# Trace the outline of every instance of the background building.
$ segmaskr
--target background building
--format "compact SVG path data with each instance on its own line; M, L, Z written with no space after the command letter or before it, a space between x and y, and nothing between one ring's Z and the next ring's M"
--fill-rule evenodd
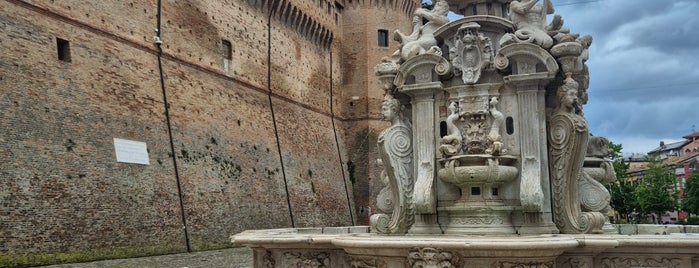
M686 140L667 144L660 140L659 146L651 151L646 156L635 155L624 157L624 161L629 164L629 168L626 173L629 180L635 184L642 179L648 169L650 168L651 162L656 161L661 165L673 170L676 177L675 190L677 191L679 204L684 196L684 191L687 180L689 179L693 172L699 172L699 140L699 132L695 132L682 137ZM689 215L685 211L669 211L665 214L659 217L662 223L675 223Z

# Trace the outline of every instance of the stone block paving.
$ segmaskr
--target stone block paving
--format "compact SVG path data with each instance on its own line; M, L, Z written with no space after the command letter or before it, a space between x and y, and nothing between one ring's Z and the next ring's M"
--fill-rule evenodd
M59 268L150 268L220 268L252 268L253 253L252 250L246 247L226 249L167 255L133 258L98 261L85 263L76 263L46 266L42 267Z

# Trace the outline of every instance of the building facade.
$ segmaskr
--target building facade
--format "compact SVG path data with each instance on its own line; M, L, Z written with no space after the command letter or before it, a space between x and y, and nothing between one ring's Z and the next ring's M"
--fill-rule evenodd
M389 29L410 30L413 12L421 2L409 0L357 1L296 0L144 1L53 1L11 0L0 2L0 129L0 259L8 263L45 263L202 250L230 246L229 235L248 229L366 224L372 208L373 179L377 177L375 140L376 132L386 126L378 114L383 93L373 75L373 68L383 56L397 49L395 42L387 42ZM140 158L140 163L117 158L120 151L128 158Z

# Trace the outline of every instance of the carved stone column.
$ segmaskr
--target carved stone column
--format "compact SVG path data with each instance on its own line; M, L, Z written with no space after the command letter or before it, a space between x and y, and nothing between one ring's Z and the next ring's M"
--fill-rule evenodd
M516 91L518 106L518 118L515 132L520 144L521 161L520 178L520 199L523 211L523 224L517 233L524 234L559 233L552 220L551 201L551 194L549 184L547 144L545 118L545 87L550 81L547 75L542 73L514 75L506 77L505 82Z
M412 100L412 123L414 150L414 175L416 179L414 190L414 199L416 211L416 221L409 233L442 233L436 221L435 168L435 137L436 125L434 113L435 109L434 98L435 91L441 91L443 87L441 82L428 82L402 86L398 91L410 96Z

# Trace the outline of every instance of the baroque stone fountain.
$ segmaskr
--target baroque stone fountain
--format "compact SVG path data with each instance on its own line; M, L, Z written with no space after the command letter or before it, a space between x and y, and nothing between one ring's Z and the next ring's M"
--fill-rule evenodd
M558 14L547 24L547 15L554 12L550 0L442 0L436 0L433 10L417 9L413 34L396 31L394 36L401 48L376 66L375 71L385 93L382 114L392 125L380 133L378 143L385 187L377 197L378 213L371 216L371 226L254 230L232 236L232 242L254 248L254 267L699 267L699 237L688 234L622 236L605 216L609 209L610 194L603 185L615 180L604 137L591 137L581 107L587 102L588 70L585 63L592 38L571 33ZM450 9L466 17L450 22L446 16Z

